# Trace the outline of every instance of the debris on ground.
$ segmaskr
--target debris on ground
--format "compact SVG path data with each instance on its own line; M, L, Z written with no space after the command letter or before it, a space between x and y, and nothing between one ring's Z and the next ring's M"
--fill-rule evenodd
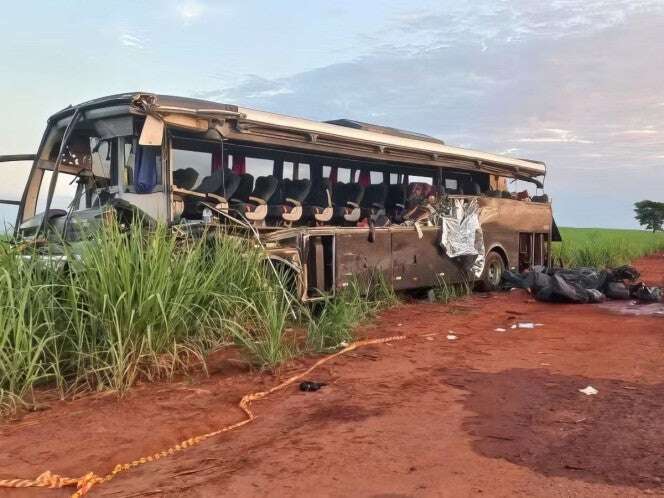
M301 391L308 392L318 391L321 388L327 385L326 383L322 383L311 381L304 381L300 383L299 387Z
M458 339L458 336L453 334L449 334L445 337L449 340L453 341Z
M543 326L544 325L540 323L526 322L521 322L514 324L509 328L514 329L534 329L534 328Z
M547 302L572 303L598 303L608 299L635 299L642 303L648 303L659 302L662 298L662 290L656 287L648 287L642 282L634 283L640 276L639 272L633 267L626 265L612 269L600 270L596 268L584 267L567 269L563 268L550 268L538 267L520 274L513 272L505 272L503 279L503 285L505 289L523 288L528 290L537 300Z
M497 332L504 332L508 331L504 328L500 328L501 327L493 329Z
M589 385L585 388L581 389L578 391L586 395L594 395L598 394L599 391L593 387Z

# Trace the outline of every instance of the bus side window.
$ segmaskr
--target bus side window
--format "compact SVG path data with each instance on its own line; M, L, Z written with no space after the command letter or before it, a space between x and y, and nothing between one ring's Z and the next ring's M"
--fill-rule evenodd
M296 173L297 173L296 178L298 180L307 179L311 179L310 165L305 163L299 163Z
M433 185L433 179L432 177L422 176L409 175L408 179L409 183L425 183L431 185Z
M283 164L282 179L287 179L292 180L294 177L294 163L289 161L284 161Z
M384 183L384 177L383 172L374 171L370 171L370 183L373 184L379 184Z
M458 181L457 179L449 178L445 178L444 182L445 190L448 191L452 191L456 192L458 189Z
M254 179L263 176L270 176L274 174L274 161L270 159L266 159L246 157L246 172L252 175ZM290 163L284 162L284 178L286 178L286 165Z
M338 168L337 177L337 181L340 182L349 183L351 179L351 173L350 169L346 168Z

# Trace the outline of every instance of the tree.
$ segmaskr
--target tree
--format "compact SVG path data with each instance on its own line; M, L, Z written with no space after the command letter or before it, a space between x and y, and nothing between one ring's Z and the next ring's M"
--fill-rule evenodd
M664 203L647 200L643 200L635 203L635 208L636 218L640 225L644 226L645 228L654 232L658 231L662 231L664 223Z

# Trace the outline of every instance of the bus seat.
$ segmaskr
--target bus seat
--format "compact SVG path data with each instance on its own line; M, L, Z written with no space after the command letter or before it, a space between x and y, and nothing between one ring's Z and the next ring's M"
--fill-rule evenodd
M246 203L253 190L254 184L254 179L252 175L247 173L239 174L239 183L237 188L234 193L231 197L231 203L243 202Z
M471 179L470 180L466 180L461 183L460 194L464 195L468 195L477 196L481 195L481 189L480 185L476 182Z
M294 222L300 220L303 214L303 202L309 194L311 187L311 181L308 179L294 180L284 179L280 186L280 195L273 196L272 202L268 209L268 216L281 219L289 224Z
M178 187L183 189L190 190L194 187L198 178L199 174L194 168L188 167L189 168L179 169L173 171L173 183Z
M332 218L334 210L333 205L331 184L329 179L323 178L314 182L313 180L309 194L304 201L303 212L303 219L310 220L314 220L318 223L324 223L329 222Z
M222 169L214 172L210 175L203 178L200 183L193 191L205 194L214 193L223 187L223 175Z
M407 185L405 184L395 184L388 187L388 193L386 201L386 212L393 222L400 223L403 219L403 215L406 207Z
M221 198L218 200L218 208L228 212L229 201L236 191L240 183L240 177L232 172L230 169L223 170L222 180L223 182L221 187L214 193Z
M335 185L334 194L334 217L352 223L359 221L361 214L361 204L364 193L364 188L357 183L344 183L340 182Z
M362 217L372 218L376 218L377 216L385 214L385 204L388 193L388 186L383 183L379 184L375 184L367 186L365 189L361 204Z
M239 201L233 204L233 208L243 214L249 221L263 221L267 217L268 211L268 204L274 195L279 185L279 181L275 177L271 176L263 176L256 178L254 189L249 196L246 202Z
M180 214L185 218L195 219L200 218L200 205L201 201L211 201L221 209L228 208L227 200L216 193L222 189L224 180L222 170L218 170L203 178L199 185L195 189L191 190L174 187L173 192L178 196L184 198L184 204L182 212Z

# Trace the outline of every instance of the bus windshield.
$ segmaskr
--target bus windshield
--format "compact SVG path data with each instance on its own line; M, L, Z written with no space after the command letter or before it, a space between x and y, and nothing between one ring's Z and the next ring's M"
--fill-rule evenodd
M131 115L117 118L90 120L82 120L77 124L63 150L53 196L50 207L71 212L100 207L112 200L122 189L129 191L133 184L134 163L137 147L137 138L134 133L134 124ZM49 131L37 163L37 171L32 180L38 184L35 212L42 212L46 207L48 194L66 125L65 121L56 124Z

